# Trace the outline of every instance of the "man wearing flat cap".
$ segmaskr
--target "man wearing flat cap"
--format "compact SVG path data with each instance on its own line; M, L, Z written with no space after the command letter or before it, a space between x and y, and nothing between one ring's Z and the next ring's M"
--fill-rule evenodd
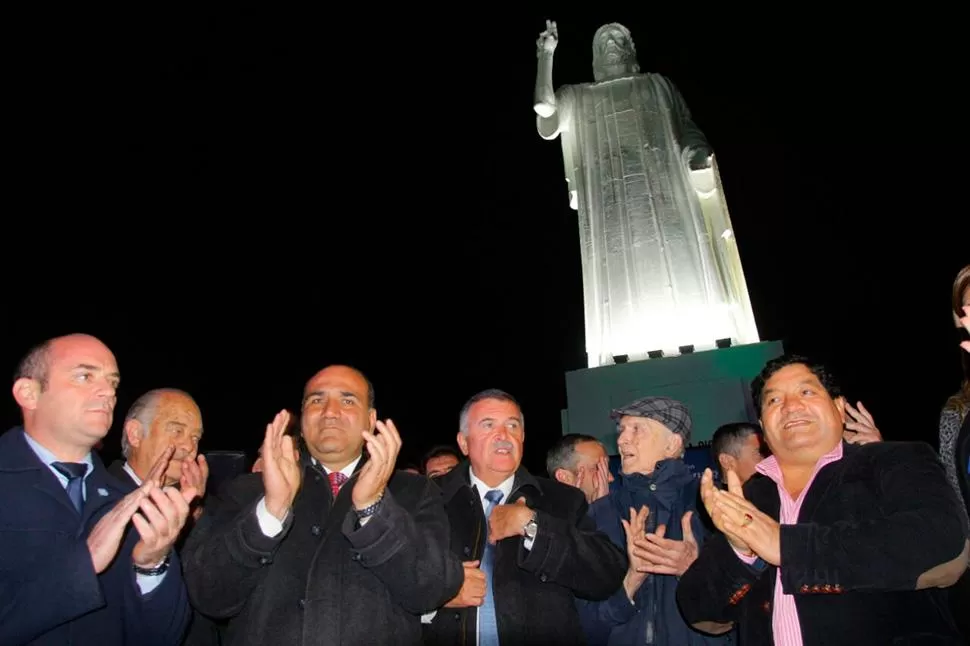
M617 424L617 444L621 460L621 475L608 495L592 503L589 513L597 527L628 552L629 566L621 588L608 600L600 602L578 601L589 643L604 645L646 643L658 646L689 646L732 643L732 634L715 637L695 631L682 618L676 603L676 589L679 578L695 560L706 533L697 513L699 481L694 478L683 458L692 430L691 416L685 404L667 397L654 396L642 398L612 411L610 416Z

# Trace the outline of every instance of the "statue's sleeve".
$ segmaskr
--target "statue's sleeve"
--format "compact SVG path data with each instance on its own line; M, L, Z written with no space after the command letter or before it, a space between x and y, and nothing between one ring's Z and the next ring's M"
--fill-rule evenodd
M544 118L537 115L537 129L539 134L543 139L550 140L554 139L570 129L573 109L573 91L569 86L565 86L556 91L556 112L550 117Z
M681 149L710 151L710 146L704 134L694 122L686 102L677 87L668 80L668 85L671 97L671 103L674 113L674 117L678 127Z

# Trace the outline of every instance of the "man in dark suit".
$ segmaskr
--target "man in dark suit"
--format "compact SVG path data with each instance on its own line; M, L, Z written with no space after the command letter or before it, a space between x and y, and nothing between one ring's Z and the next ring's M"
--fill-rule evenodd
M189 607L177 557L172 552L172 546L186 520L195 491L160 487L159 480L167 462L160 462L142 486L130 492L108 473L91 448L104 437L111 425L120 375L112 352L96 338L77 334L49 340L31 351L18 367L12 392L23 413L23 426L0 436L0 644L40 644L110 646L130 644L178 645L189 619Z
M968 564L967 528L955 494L930 446L920 443L878 442L855 446L842 440L846 404L827 370L800 357L782 357L769 362L751 388L767 443L773 455L757 465L758 473L742 487L735 472L728 471L728 491L715 489L709 469L702 478L702 497L713 522L724 535L716 535L681 579L677 596L683 614L697 628L714 632L727 630L737 622L745 646L777 644L813 646L883 646L887 644L962 644L947 608L945 588L953 584Z
M627 568L627 557L587 516L587 501L582 491L554 480L533 476L521 464L525 433L522 411L513 396L498 390L487 390L472 397L462 409L457 438L461 451L468 459L437 480L443 492L451 527L451 548L456 558L464 562L465 579L458 596L425 617L427 642L438 645L503 646L556 644L560 646L586 643L574 597L604 601L620 588Z
M184 488L193 487L198 493L193 511L176 544L176 550L180 550L192 527L192 521L201 516L208 477L208 465L205 458L198 451L203 432L201 411L193 398L186 392L172 388L158 388L147 392L137 398L127 412L122 430L121 448L124 460L117 460L108 467L109 472L133 491L145 481L153 465L164 456L170 456L167 470L162 476L163 485ZM194 612L183 646L213 646L220 643L219 625L200 613Z
M183 550L186 577L193 604L206 615L230 619L225 643L242 645L415 645L421 642L420 614L439 606L460 589L462 567L447 551L448 524L438 487L427 478L394 470L402 441L392 421L377 422L372 385L360 372L345 366L331 366L317 373L305 386L301 422L306 453L297 453L295 439L285 434L289 414L283 410L267 428L262 450L263 471L244 475L221 489L214 513L204 513Z

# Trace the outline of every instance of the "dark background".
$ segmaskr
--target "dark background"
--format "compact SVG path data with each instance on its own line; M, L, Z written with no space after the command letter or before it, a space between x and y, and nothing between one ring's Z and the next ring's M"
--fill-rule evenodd
M379 417L394 419L403 433L407 458L455 435L459 406L480 388L501 387L520 397L528 420L527 465L541 471L545 450L560 432L559 411L566 406L563 372L585 367L581 278L575 213L567 206L560 145L537 137L532 109L536 38L548 16L559 24L555 85L591 80L591 39L598 25L616 20L631 28L643 70L664 73L677 85L717 153L761 337L830 362L853 399L865 402L887 439L921 439L935 444L939 408L960 382L959 349L947 302L953 277L969 261L964 188L966 167L957 24L952 15L870 14L858 19L786 6L787 14L648 13L649 9L548 13L453 6L433 12L367 8L367 15L303 14L266 9L134 8L109 15L50 13L10 22L15 41L6 86L6 336L1 359L10 372L30 345L56 334L83 330L101 337L117 355L124 376L106 454L117 454L120 421L132 400L150 387L173 386L189 390L200 402L206 427L203 449L257 449L266 424L281 407L297 407L304 381L329 362L348 362L366 371L376 386ZM1 410L7 427L19 422L11 396Z

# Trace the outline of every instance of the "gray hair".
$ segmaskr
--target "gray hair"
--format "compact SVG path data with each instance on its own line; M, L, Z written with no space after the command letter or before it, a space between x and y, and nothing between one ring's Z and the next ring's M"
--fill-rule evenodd
M495 400L509 402L519 407L522 424L524 425L524 416L521 412L521 406L517 400L511 395L506 392L499 389L487 389L472 396L463 406L460 413L459 425L461 433L466 436L469 433L468 420L469 411L473 405L481 401L488 400Z
M173 388L159 388L148 391L135 400L127 412L122 429L121 440L122 453L127 460L130 456L131 446L125 428L130 420L137 420L142 427L141 438L146 437L149 428L157 413L158 404L162 396L168 394L183 395L194 402L195 400L188 393L182 390Z

